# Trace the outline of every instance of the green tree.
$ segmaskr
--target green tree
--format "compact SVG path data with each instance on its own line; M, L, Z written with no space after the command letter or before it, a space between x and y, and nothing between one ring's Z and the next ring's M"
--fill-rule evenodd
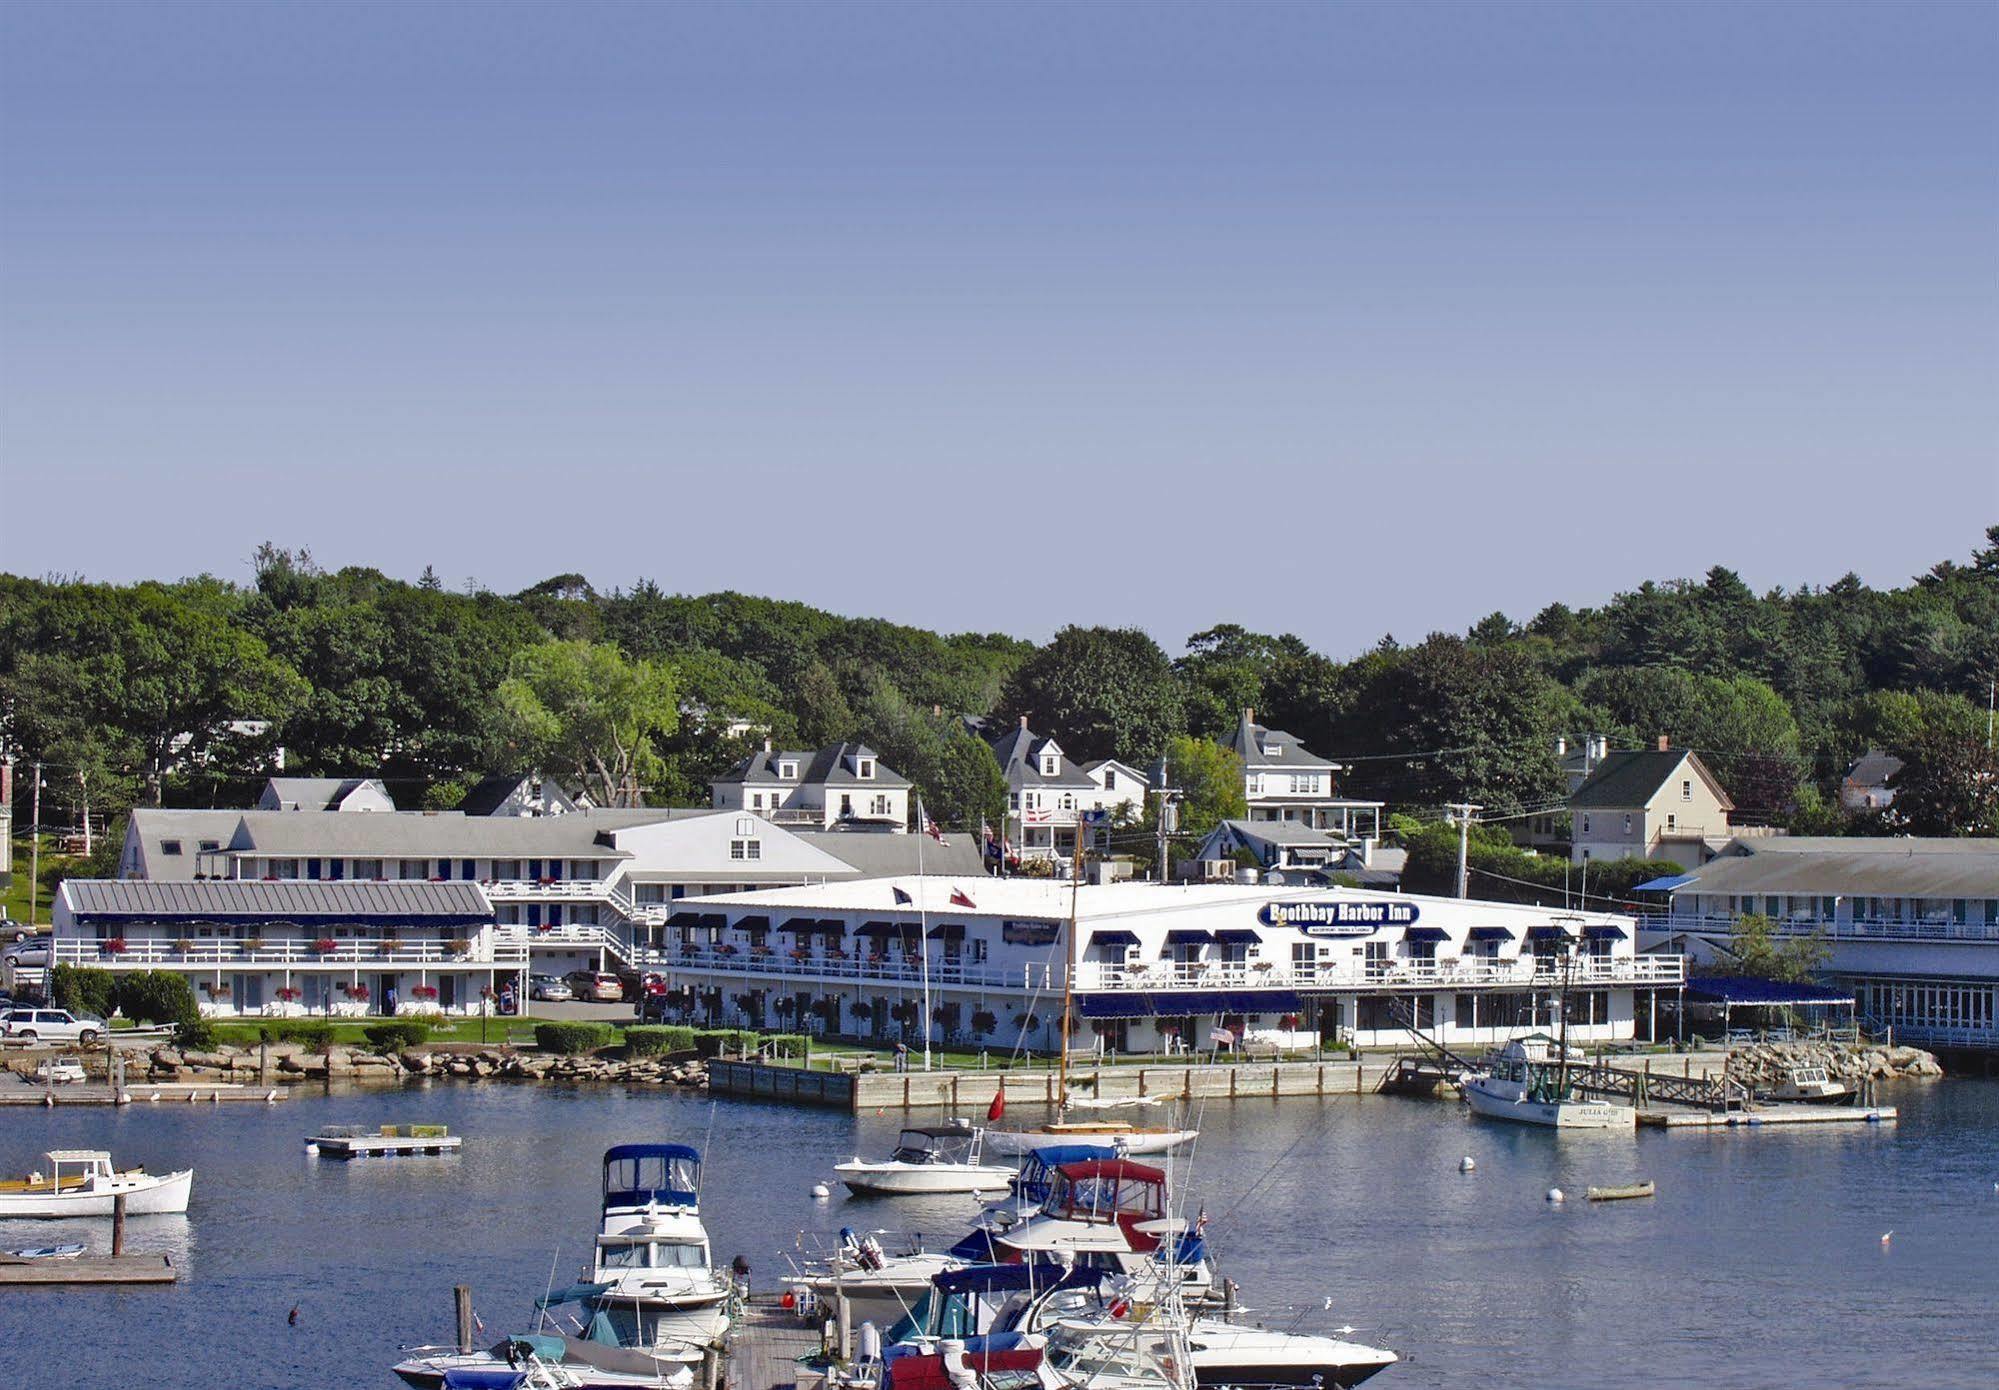
M675 731L679 719L673 670L661 662L627 661L614 645L553 640L517 653L497 694L499 722L513 765L563 769L602 806L642 806L642 786L662 772L657 742Z
M1926 730L1892 748L1905 764L1888 782L1895 798L1886 813L1890 824L1905 834L1933 836L1999 836L1999 758L1980 736L1949 729Z
M1776 932L1773 920L1762 914L1747 913L1738 917L1732 929L1728 951L1733 958L1732 970L1739 974L1799 984L1812 979L1830 959L1831 946L1822 927L1809 934L1782 935Z
M983 823L997 829L1004 824L1008 788L1005 777L988 743L967 733L956 732L943 739L932 779L927 785L926 811L941 825L975 834Z
M1154 760L1183 725L1182 695L1172 667L1157 643L1139 629L1064 627L1049 644L1029 657L1005 684L995 716L1003 727L1024 714L1038 731L1054 735L1072 758L1083 761L1112 757L1141 767Z

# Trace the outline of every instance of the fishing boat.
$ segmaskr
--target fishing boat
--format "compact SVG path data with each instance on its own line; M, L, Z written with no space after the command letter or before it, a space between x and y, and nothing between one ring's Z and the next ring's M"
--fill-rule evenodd
M1832 1080L1824 1065L1802 1065L1789 1068L1782 1079L1769 1093L1769 1098L1776 1101L1833 1104L1852 1099L1853 1089L1844 1083Z
M1581 1095L1570 1073L1571 1060L1565 1047L1545 1035L1537 1034L1513 1040L1463 1079L1463 1095L1474 1113L1487 1118L1565 1129L1635 1129L1635 1107Z
M835 1165L835 1171L850 1190L857 1194L898 1195L998 1192L1016 1175L1011 1167L982 1163L984 1132L961 1119L943 1126L915 1126L903 1128L896 1148L886 1160L855 1159Z
M0 1181L0 1217L53 1218L112 1215L117 1198L123 1196L128 1215L185 1213L188 1205L193 1171L189 1169L162 1175L146 1174L142 1168L120 1171L114 1168L108 1151L58 1150L44 1154L48 1168L21 1179Z

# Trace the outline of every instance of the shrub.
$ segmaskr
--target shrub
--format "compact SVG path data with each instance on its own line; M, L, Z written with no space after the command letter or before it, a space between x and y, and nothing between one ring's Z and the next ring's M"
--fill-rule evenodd
M199 1020L200 1014L195 992L186 977L171 972L147 971L126 975L116 981L115 1000L118 1010L135 1023L168 1024L189 1024Z
M318 1019L299 1018L270 1020L259 1023L257 1033L260 1041L268 1043L301 1043L316 1048L323 1048L331 1043L332 1029L330 1022Z
M803 1058L809 1055L810 1037L804 1034L786 1033L770 1034L761 1040L771 1056L791 1058Z
M55 1006L76 1013L86 1013L106 1018L114 1011L117 991L116 976L110 971L99 968L57 965L51 974L51 996Z
M595 1022L552 1022L535 1024L534 1033L537 1048L546 1053L568 1055L585 1053L609 1046L617 1041L618 1031L611 1024Z
M197 1017L180 1022L176 1029L175 1042L181 1048L202 1051L210 1050L215 1046L216 1034L211 1021L204 1017Z
M428 1040L431 1032L430 1025L422 1019L405 1019L370 1025L363 1028L363 1036L371 1049L378 1053L397 1052L420 1045Z
M628 1055L634 1057L657 1056L693 1050L695 1031L690 1027L674 1025L638 1025L625 1029L625 1042Z
M761 1036L753 1030L731 1029L699 1030L694 1033L694 1045L698 1055L704 1058L713 1058L725 1052L741 1052L754 1049Z

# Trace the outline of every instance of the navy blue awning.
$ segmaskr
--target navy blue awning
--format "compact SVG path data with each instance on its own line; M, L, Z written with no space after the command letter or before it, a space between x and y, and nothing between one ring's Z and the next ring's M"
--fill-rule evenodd
M1481 926L1471 928L1466 939L1474 941L1497 940L1512 940L1516 934L1509 928L1498 926Z
M1853 1006L1855 1002L1852 992L1831 986L1778 981L1754 977L1730 976L1707 976L1688 979L1685 996L1691 1001L1723 1004L1733 1006Z
M1089 943L1093 945L1134 946L1139 945L1139 939L1136 934L1128 930L1094 930Z
M1553 925L1538 925L1527 928L1527 940L1567 939L1570 935L1564 928Z
M1210 991L1127 991L1079 995L1081 1015L1085 1018L1127 1018L1244 1013L1297 1013L1302 1007L1299 994L1292 990L1218 990Z
M964 940L966 929L962 924L941 924L931 928L927 934L927 939L951 942Z
M1443 929L1434 927L1414 926L1404 930L1404 940L1414 942L1440 942L1448 940L1448 933Z
M1214 939L1220 944L1258 944L1261 940L1260 934L1254 930L1245 928L1222 928L1214 932Z
M1621 926L1606 924L1589 925L1583 930L1586 937L1593 940L1625 940L1628 934Z
M1204 944L1214 940L1214 934L1210 931L1198 929L1172 929L1167 932L1165 939L1168 945L1189 944Z

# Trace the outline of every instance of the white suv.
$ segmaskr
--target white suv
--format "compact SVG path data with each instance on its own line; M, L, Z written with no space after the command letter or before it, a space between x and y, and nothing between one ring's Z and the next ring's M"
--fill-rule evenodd
M0 1035L24 1042L49 1041L74 1042L88 1045L97 1041L104 1034L105 1026L102 1021L87 1015L79 1016L61 1008L12 1008L0 1016Z

